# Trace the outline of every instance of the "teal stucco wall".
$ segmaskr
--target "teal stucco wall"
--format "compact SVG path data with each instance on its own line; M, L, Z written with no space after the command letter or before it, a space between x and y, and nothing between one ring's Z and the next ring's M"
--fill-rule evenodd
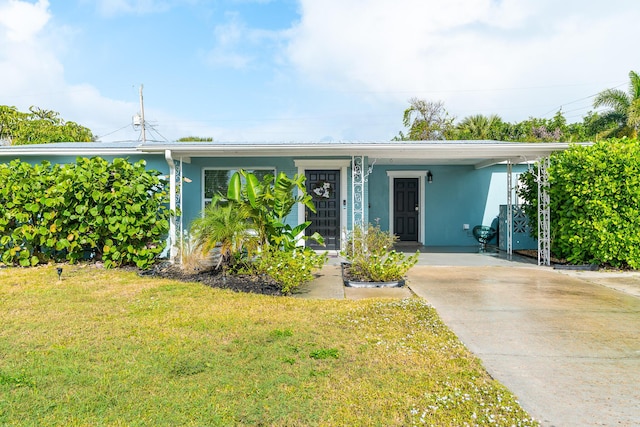
M425 238L424 244L428 246L472 246L477 244L470 231L476 225L496 225L500 207L507 203L507 174L505 165L497 165L477 170L473 166L407 165L376 164L370 159L365 159L364 172L368 174L368 165L373 164L365 186L364 203L365 222L379 223L383 230L388 230L390 221L389 204L389 182L388 171L432 171L433 183L426 183L420 190L424 198L424 222L419 225L424 232ZM217 158L210 157L194 158L182 164L182 173L190 182L183 182L182 217L184 229L188 230L191 222L200 215L203 208L203 192L204 170L208 168L219 168L232 169L271 168L291 176L299 172L292 157L283 158L275 157ZM137 155L126 157L133 162L145 158L148 168L158 170L164 175L169 175L169 168L163 155ZM346 223L341 226L352 228L351 168L347 169L347 194L341 195L341 199L346 200ZM59 156L54 159L50 157L45 160L58 163L68 163L76 161L74 156ZM297 224L299 207L295 206L288 219L289 224ZM527 170L526 165L513 165L514 185L518 174ZM20 159L32 163L40 163L45 157L28 156ZM102 156L109 161L115 156ZM10 158L4 157L0 161L9 162ZM465 230L462 224L469 224L469 229Z
M293 177L297 171L292 158L258 157L236 158L216 158L203 157L199 158L191 158L191 163L183 163L183 176L189 178L192 182L183 184L183 222L185 229L188 229L189 224L200 215L203 208L203 196L204 170L208 168L233 169L272 168L278 173L283 171L289 176ZM289 217L290 224L293 224L297 219L297 207L294 208Z
M389 190L390 180L387 171L425 171L430 170L433 175L433 183L426 183L420 190L424 198L424 222L418 226L424 227L425 242L425 246L471 246L477 244L471 231L475 225L495 225L498 219L500 206L507 203L507 174L505 165L497 165L477 170L472 166L421 166L375 165L372 173L369 178L369 217L371 222L378 222L383 230L390 230ZM526 166L514 165L513 169L514 185L517 174L526 170ZM465 230L462 224L469 224L469 229Z

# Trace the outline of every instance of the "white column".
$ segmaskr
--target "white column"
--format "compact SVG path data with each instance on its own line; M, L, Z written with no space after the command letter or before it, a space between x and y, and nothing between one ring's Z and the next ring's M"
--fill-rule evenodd
M507 229L506 250L508 255L511 256L513 252L513 188L513 184L512 180L513 176L512 171L512 164L510 159L507 164L507 213L506 211L507 219Z
M169 203L171 212L169 228L169 260L173 263L177 254L176 225L176 170L174 160L173 161L171 150L166 149L165 152L165 159L169 167Z
M538 188L538 265L543 265L550 266L551 260L550 215L550 198L548 190L549 188L548 169L550 165L550 157L542 158L538 163L538 174L537 178Z
M365 221L365 188L366 174L364 168L365 156L352 156L352 178L351 182L352 186L352 225L351 229L352 231L359 227L364 230L366 226ZM355 254L355 239L352 239L352 250ZM361 247L365 247L365 242L361 241ZM361 235L364 240L364 231Z
M365 160L364 156L352 156L352 230L359 226L360 227L365 227L365 193L365 180L366 178L364 168L364 164Z

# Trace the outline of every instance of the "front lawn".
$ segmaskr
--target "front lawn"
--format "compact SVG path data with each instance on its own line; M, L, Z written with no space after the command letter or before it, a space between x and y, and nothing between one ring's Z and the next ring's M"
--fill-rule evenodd
M393 300L321 301L237 293L196 284L139 276L135 272L66 265L59 281L55 266L0 269L0 425L141 425L223 425L325 425L330 426L381 425L430 425L447 426L478 425L536 425L505 388L489 377L478 362L440 320L435 311L420 299Z

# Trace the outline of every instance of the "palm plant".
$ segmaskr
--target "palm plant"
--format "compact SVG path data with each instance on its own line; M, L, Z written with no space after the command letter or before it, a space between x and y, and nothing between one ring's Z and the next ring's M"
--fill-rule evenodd
M299 239L312 239L323 245L323 238L317 232L310 236L304 236L304 231L312 222L307 221L294 227L286 223L287 217L298 202L315 213L315 208L311 196L307 194L304 184L305 176L296 174L293 178L289 178L283 171L276 176L266 174L261 181L252 173L240 170L231 177L227 195L228 200L237 205L242 212L251 223L257 234L260 245L270 245L286 251L294 250L298 243Z
M503 123L500 117L496 115L491 115L487 116L480 114L466 117L461 121L457 127L460 132L462 137L466 139L477 140L484 140L496 138L495 132L495 128L497 128Z
M223 269L232 264L237 257L245 252L252 253L256 250L258 242L251 230L252 225L246 212L235 202L225 200L220 197L214 197L210 205L205 208L203 216L194 220L191 225L191 232L196 242L196 246L206 255L215 248L219 248L220 254L216 269L223 267Z
M610 109L603 112L600 117L600 121L604 124L609 125L608 129L600 136L607 137L621 137L625 136L636 137L640 126L640 75L633 71L629 71L629 78L630 80L628 92L617 89L608 89L601 92L594 98L593 104L594 108L607 107Z

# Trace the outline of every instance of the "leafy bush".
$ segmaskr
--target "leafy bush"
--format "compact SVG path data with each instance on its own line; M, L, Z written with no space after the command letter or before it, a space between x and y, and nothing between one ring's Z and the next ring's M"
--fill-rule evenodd
M285 250L294 250L300 238L305 239L309 238L323 244L323 238L317 232L310 236L304 236L304 231L312 222L307 221L294 227L286 223L286 218L298 202L315 213L315 207L312 201L312 197L308 195L304 184L306 176L297 174L291 179L283 171L276 176L268 174L261 181L252 173L241 170L231 176L226 199L239 205L240 209L244 211L252 225L258 234L260 244L275 246Z
M520 175L519 180L519 184L516 190L519 197L525 201L522 208L529 221L529 226L530 236L536 240L538 236L538 167L536 163L528 170Z
M312 250L298 246L299 240L310 238L322 243L322 237L315 232L313 236L305 237L303 232L310 224L309 220L294 227L286 223L287 217L297 202L315 211L313 203L304 186L305 176L296 175L292 179L282 172L278 176L266 175L261 182L254 174L241 170L231 177L226 198L218 194L205 210L202 217L192 223L190 233L205 253L215 247L219 248L221 256L216 268L222 268L225 273L229 270L236 273L266 275L278 283L283 293L287 294L313 278L312 272L322 266L327 260L326 254L318 255Z
M159 171L146 171L144 160L133 164L124 159L115 159L110 163L103 159L96 158L78 158L76 164L54 165L48 162L32 165L16 160L8 164L0 164L0 254L3 264L30 266L45 262L67 260L73 263L85 257L104 261L106 267L133 264L147 269L164 249L166 236L169 228L169 212L164 182L159 177Z
M553 251L573 263L598 263L621 267L640 268L640 174L640 143L637 139L631 140L622 139L600 142L590 147L575 147L556 157L550 169L550 198L552 217Z
M246 268L243 272L266 275L273 279L280 286L283 293L288 294L303 284L312 280L314 271L321 268L327 260L327 253L318 254L311 249L300 247L290 251L283 251L275 247L271 246L259 254Z
M346 249L341 253L350 263L349 270L351 277L355 280L367 282L385 282L401 280L409 270L417 263L419 252L407 257L402 253L394 250L393 246L398 237L382 230L378 225L369 224L367 229L356 226L348 238Z
M640 165L640 142L636 139L614 139L599 142L589 147L575 146L566 151L553 156L549 170L552 250L556 256L563 258L574 264L594 263L622 267L640 268ZM526 200L529 217L537 231L537 185L534 174L530 173L522 181L525 188L520 193Z

